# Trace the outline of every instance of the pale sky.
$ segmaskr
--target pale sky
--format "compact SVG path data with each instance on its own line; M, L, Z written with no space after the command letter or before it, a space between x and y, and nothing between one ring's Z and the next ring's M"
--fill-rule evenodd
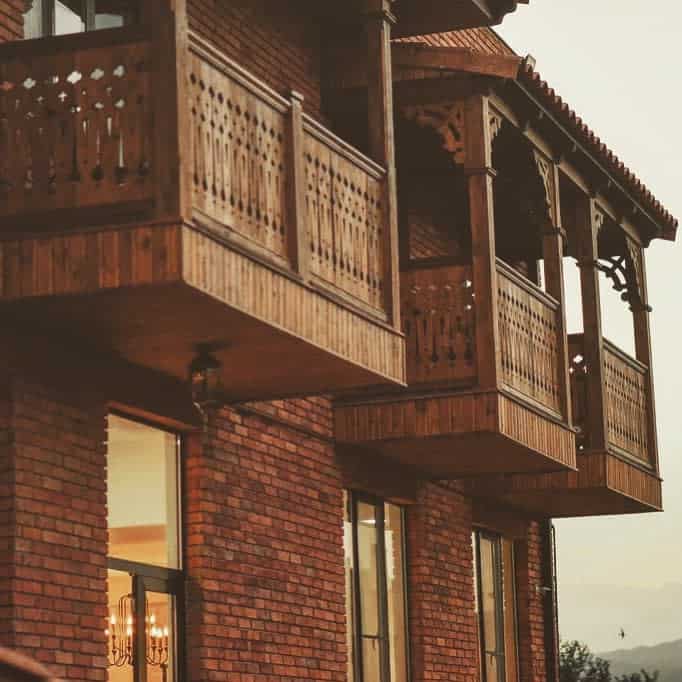
M682 217L682 136L679 117L682 104L682 33L682 4L677 0L561 0L532 0L507 18L498 31L518 53L534 55L538 71L654 193L676 217ZM665 513L558 521L560 627L562 638L582 639L598 652L682 638L682 438L678 410L682 400L682 341L679 337L682 293L678 264L682 246L656 241L647 254L652 323L659 445L664 481ZM627 349L631 335L629 318L621 308L614 315L605 310L608 337ZM617 636L621 625L628 635L622 642Z

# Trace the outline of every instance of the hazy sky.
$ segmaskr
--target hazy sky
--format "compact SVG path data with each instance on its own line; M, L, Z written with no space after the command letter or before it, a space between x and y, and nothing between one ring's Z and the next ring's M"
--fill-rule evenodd
M656 241L647 254L650 301L654 309L652 319L659 444L664 481L665 514L580 519L557 522L560 590L560 626L562 637L583 639L599 651L682 638L682 415L682 340L680 336L682 303L681 246ZM682 129L679 122L682 103L682 4L677 0L660 0L654 4L645 0L532 0L507 18L498 31L520 55L531 54L537 59L537 70L677 217L682 217ZM617 312L606 311L607 336L626 348L632 335L628 317L616 303ZM622 625L628 636L621 643L616 634Z

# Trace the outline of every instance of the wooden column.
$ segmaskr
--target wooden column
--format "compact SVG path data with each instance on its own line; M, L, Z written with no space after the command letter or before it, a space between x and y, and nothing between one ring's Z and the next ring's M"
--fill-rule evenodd
M647 282L644 250L639 244L633 256L639 259L639 267L641 274L641 290L639 294L640 301L634 304L632 310L634 327L636 358L648 368L646 388L647 392L647 435L649 462L656 472L660 472L658 453L655 405L650 326L650 311L648 300Z
M391 39L391 27L396 21L390 10L391 0L365 0L365 18L367 45L369 155L387 169L385 192L386 217L383 237L384 241L384 283L386 294L386 308L393 326L400 329L399 248L397 195L395 157Z
M152 28L153 60L153 84L149 99L154 109L154 119L152 172L155 179L155 217L159 219L191 218L191 172L189 105L185 91L185 83L188 64L188 32L185 0L147 0L143 3L142 20Z
M302 94L292 90L291 95L291 107L288 125L289 158L291 173L289 180L288 205L290 230L289 235L290 240L289 251L293 269L306 281L309 277L310 248L305 213L305 181L303 107L304 98Z
M550 181L548 188L551 195L548 199L550 203L550 219L543 236L543 251L545 282L547 293L559 302L560 307L558 318L559 329L557 330L559 373L562 412L567 424L572 426L572 407L570 391L569 358L566 317L566 303L563 264L565 234L561 222L560 195L560 181L558 165L547 161L549 165Z
M468 186L472 243L473 281L475 295L476 329L476 351L479 386L483 389L497 389L501 374L501 363L497 315L497 283L493 189L494 170L492 166L492 141L488 98L482 95L472 95L467 101L465 109L465 129L466 133L465 172L468 178Z
M585 424L586 434L586 449L596 451L605 451L608 443L608 432L606 406L604 355L604 346L602 332L598 261L598 233L604 220L604 215L598 208L593 198L586 198L576 206L578 254L578 264L580 268L584 335L584 354L587 371L587 406Z

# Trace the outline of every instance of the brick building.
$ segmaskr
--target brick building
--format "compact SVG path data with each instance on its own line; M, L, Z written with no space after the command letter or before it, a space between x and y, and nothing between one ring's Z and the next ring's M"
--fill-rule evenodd
M461 3L375 0L341 3L191 0L172 3L90 0L0 0L0 358L0 644L33 656L64 680L158 681L533 682L558 679L552 518L653 511L661 507L644 251L652 239L675 239L677 221L536 73L491 30L517 3L474 0ZM632 309L636 358L602 338L600 310L604 274ZM563 267L573 259L580 267L583 332L567 335Z

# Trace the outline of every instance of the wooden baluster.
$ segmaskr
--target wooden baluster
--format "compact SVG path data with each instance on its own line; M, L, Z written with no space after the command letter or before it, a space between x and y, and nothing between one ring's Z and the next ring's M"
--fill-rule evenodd
M599 274L597 267L598 251L597 238L599 229L604 219L593 198L585 199L576 204L577 238L581 284L584 334L584 355L587 368L586 387L587 408L585 413L586 449L596 451L606 451L608 443L608 430L606 403L607 399L604 343L602 334Z

